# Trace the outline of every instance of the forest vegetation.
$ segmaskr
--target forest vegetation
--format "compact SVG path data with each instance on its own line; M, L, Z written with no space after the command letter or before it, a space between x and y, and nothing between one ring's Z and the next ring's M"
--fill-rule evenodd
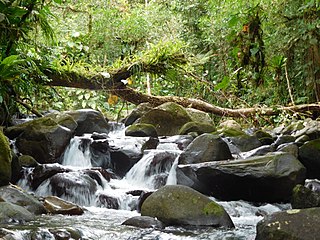
M106 1L90 0L0 0L0 116L1 125L10 125L12 117L18 114L34 114L40 116L47 110L66 110L82 108L93 108L115 118L141 102L150 102L155 105L167 101L176 101L183 105L197 108L219 116L249 117L246 121L259 124L274 124L297 117L315 117L319 114L320 88L320 0L314 0L221 1L205 0L110 0ZM294 110L304 113L298 115Z

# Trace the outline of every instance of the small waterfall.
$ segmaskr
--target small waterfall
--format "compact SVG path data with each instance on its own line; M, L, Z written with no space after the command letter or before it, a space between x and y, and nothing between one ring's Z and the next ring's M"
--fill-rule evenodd
M153 190L157 188L166 184L168 176L175 160L181 151L179 151L152 150L147 152L138 163L135 164L125 176L125 180L131 184L144 188Z
M92 167L91 162L91 155L90 151L89 146L92 141L92 139L90 139L88 135L84 135L86 136L79 137L75 137L71 139L70 143L63 156L62 165L75 167L84 168Z
M177 165L178 167L179 156L177 156L169 172L169 174L167 180L166 185L175 185L177 184L176 171Z

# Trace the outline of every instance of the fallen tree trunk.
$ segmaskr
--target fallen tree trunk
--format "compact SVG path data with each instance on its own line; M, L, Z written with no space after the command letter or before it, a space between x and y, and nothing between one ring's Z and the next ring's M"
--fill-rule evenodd
M281 106L277 107L256 107L236 109L224 108L213 105L202 100L175 96L154 96L141 93L127 86L121 81L129 77L134 73L129 69L124 69L110 74L110 77L105 77L101 74L96 74L89 76L80 75L72 73L65 73L63 74L52 71L46 73L51 80L47 85L70 87L94 90L106 89L124 100L137 105L137 104L149 102L153 106L157 106L167 102L174 102L183 106L193 108L220 116L231 117L252 117L257 115L266 116L278 115L281 112L287 111L285 112L296 113L294 112L309 114L315 113L320 113L320 105L319 103L290 106L285 107Z

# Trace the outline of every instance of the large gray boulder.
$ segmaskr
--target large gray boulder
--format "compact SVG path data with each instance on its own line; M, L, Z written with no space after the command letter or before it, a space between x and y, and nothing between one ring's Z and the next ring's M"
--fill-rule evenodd
M299 148L299 159L307 169L307 178L315 178L320 179L320 139L316 139L307 142Z
M243 160L221 161L209 162L197 164L182 165L178 165L177 172L177 183L189 186L205 194L210 195L222 200L237 200L241 199L256 202L288 202L292 194L292 190L296 184L303 183L305 179L305 169L298 159L287 153L274 153L264 156L257 156Z
M141 209L141 215L146 216L155 217L159 220L167 225L191 225L202 226L225 227L232 228L234 225L230 217L224 209L224 208L204 195L188 187L175 185L168 185L161 188L149 196L143 203Z
M10 148L9 143L5 135L3 133L1 128L0 130L0 186L3 186L8 184L11 178L11 165L12 157Z
M255 240L264 240L268 239L277 240L304 240L319 239L320 213L320 208L309 208L307 209L295 209L279 212L277 212L267 216L257 224L257 234Z
M0 200L0 224L6 224L15 222L18 223L22 223L26 221L30 221L35 219L35 215L31 213L26 209L25 208L11 203L5 202L4 202Z
M9 185L7 186L0 187L0 194L1 198L7 202L18 205L25 208L26 209L30 212L37 215L41 214L46 213L46 211L42 203L38 199L31 195L16 187Z
M233 159L227 143L222 140L222 138L216 135L205 133L195 138L181 154L179 157L179 164L184 164L197 163L215 161Z

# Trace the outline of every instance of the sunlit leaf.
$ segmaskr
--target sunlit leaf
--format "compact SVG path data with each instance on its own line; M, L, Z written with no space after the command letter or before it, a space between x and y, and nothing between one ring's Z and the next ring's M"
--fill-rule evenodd
M114 95L110 95L108 99L108 103L111 105L115 105L118 101L118 96Z

